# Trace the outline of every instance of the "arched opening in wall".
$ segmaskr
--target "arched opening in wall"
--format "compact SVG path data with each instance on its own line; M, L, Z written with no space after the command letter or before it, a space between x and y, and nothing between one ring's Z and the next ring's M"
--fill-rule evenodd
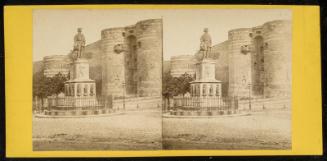
M131 35L126 38L127 51L125 57L125 67L126 85L126 91L127 95L136 95L137 91L137 75L136 77L137 69L137 44L136 37L133 35Z
M264 44L263 37L261 36L256 36L253 40L253 44L252 61L252 79L253 81L252 86L253 90L253 94L257 96L263 96L264 92Z

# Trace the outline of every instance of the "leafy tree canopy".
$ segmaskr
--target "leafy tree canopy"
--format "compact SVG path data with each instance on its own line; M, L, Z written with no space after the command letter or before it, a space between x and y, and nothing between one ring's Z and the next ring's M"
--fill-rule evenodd
M46 98L44 97L50 96L54 94L59 94L60 92L64 92L64 81L65 83L68 79L67 77L60 73L59 73L52 77L47 77L43 74L43 70L38 72L33 75L33 96L37 96L41 98Z
M165 73L163 77L163 96L167 98L174 96L176 96L181 94L183 95L190 91L190 82L194 80L194 77L191 75L186 73L178 77L172 77L170 73Z

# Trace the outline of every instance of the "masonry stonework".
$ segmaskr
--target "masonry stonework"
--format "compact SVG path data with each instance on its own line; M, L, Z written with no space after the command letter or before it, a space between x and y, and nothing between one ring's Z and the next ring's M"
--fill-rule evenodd
M135 27L136 32L137 46L138 47L136 52L137 58L137 74L138 78L137 83L137 96L161 96L162 88L162 55L163 49L162 51L163 45L162 38L162 19L149 19L151 20L146 20L138 22Z
M53 55L51 56L47 56L43 58L43 62L44 74L46 77L52 77L57 74L60 73L66 76L68 76L69 72L69 65L71 62L71 60L66 56L68 55Z
M213 46L211 50L211 57L216 60L215 67L215 77L216 79L221 81L222 83L222 96L226 96L228 95L229 71L228 73L229 68L228 51L228 46L229 42L228 40Z
M277 20L279 21L274 21L268 22L263 25L263 37L265 45L264 52L264 67L266 75L265 78L266 79L264 93L266 97L273 97L286 96L286 97L290 96L291 90L291 50L292 46L291 44L292 40L291 31L291 22L289 21Z
M194 56L192 55L180 55L178 56L173 56L171 59L171 66L172 70L171 71L171 75L174 77L178 77L186 73L187 74L194 76L195 74L195 66L196 60Z
M98 81L102 79L102 67L101 63L98 63L102 61L101 48L101 40L99 40L97 41L92 43L85 46L84 50L83 57L87 59L90 67L90 78L94 80Z
M124 36L121 34L125 31L124 28L111 28L109 29L105 29L101 31L101 44L102 62L101 60L102 68L102 95L107 96L111 95L114 96L123 96L125 87L124 88L125 78L124 51L115 51L115 47L119 45L123 46L124 42Z
M227 96L248 98L249 97L267 98L276 97L289 97L291 93L291 47L292 49L291 22L288 20L277 20L273 21L267 22L262 25L251 28L243 28L230 30L228 33L228 40L213 46L212 47L209 57L212 59L216 60L216 70L215 76L217 80L221 80L222 84L222 95ZM175 62L177 57L171 57L171 70L172 75L178 71L183 70L183 66ZM202 55L198 52L193 55L193 59L199 59ZM190 62L184 61L178 61L181 63L187 64Z
M101 91L101 95L106 96L122 97L124 95L128 97L154 97L161 96L162 86L162 49L163 45L162 38L162 19L150 19L146 20L140 21L133 25L129 26L105 29L101 31L101 39L93 43L86 45L82 57L88 60L90 67L90 78L101 84L97 84L98 91ZM45 57L43 61L45 68L45 74L48 76L52 76L60 72L67 75L70 69L69 65L71 62L71 53L67 55Z
M252 82L251 73L251 55L248 49L251 43L251 38L249 34L252 30L247 28L243 28L241 29L236 29L229 31L228 35L229 45L229 59L228 57L229 63L229 95L232 96L247 97L249 92L248 87L251 82Z

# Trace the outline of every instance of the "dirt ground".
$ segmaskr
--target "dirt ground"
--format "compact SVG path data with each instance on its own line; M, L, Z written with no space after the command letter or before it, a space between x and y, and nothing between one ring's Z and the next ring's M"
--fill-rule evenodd
M275 111L257 112L250 115L233 117L199 118L162 118L161 111L148 111L128 112L124 114L102 117L70 118L33 118L33 150L37 151L80 150L148 150L173 149L291 149L291 115L290 111L283 111Z
M162 121L161 116L161 112L157 110L158 111L146 111L130 112L123 114L110 116L100 117L72 118L33 118L33 150L38 151L51 150L154 150L162 148L161 137L162 139L161 127Z
M188 118L163 118L163 149L224 149L228 150L235 149L291 149L291 115L290 111L283 110L285 111L270 111L251 113L250 115L230 117L192 119Z

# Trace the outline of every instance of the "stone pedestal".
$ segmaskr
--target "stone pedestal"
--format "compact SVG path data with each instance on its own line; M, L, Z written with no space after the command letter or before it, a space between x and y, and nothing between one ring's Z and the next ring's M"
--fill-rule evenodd
M194 97L221 97L221 81L216 80L215 77L215 61L210 59L203 59L202 61L196 64L196 80L192 82L191 83L191 96Z
M70 73L70 80L66 81L65 84L65 95L66 97L83 98L95 98L96 96L96 85L94 80L89 79L89 65L87 60L85 59L79 58L72 63Z

